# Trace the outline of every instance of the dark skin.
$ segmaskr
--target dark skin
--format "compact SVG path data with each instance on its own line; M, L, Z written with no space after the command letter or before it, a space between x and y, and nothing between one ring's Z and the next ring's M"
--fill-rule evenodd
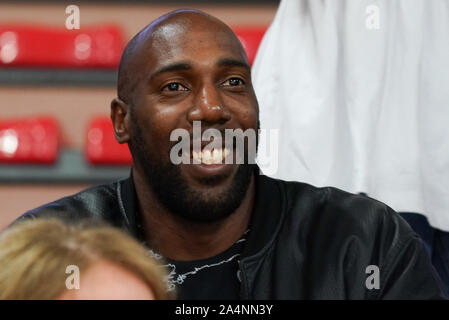
M136 82L126 102L119 98L114 99L111 104L111 115L117 139L120 143L133 142L132 126L140 126L154 150L160 150L158 156L160 161L170 161L168 151L173 144L169 138L173 129L182 128L192 133L192 121L201 121L202 131L208 128L225 129L257 129L258 117L258 105L251 81L250 70L244 50L233 33L220 21L202 12L176 12L159 21L143 33L127 70ZM239 239L248 227L253 207L255 191L253 176L243 201L236 211L222 220L206 223L197 223L183 219L167 210L159 201L151 189L141 163L133 156L133 177L140 208L146 230L148 245L157 252L170 259L187 261L207 258L223 252ZM212 166L181 164L181 173L190 186L202 192L205 197L211 197L232 186L232 179L238 168L238 164L227 164L216 168ZM219 174L226 177L212 186L203 184L202 178ZM130 117L132 103L137 123L133 123Z

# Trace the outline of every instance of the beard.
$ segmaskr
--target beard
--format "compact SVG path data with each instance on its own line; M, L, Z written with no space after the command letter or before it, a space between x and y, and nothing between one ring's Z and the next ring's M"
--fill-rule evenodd
M257 171L257 165L248 163L239 164L230 184L226 187L217 192L213 187L219 184L227 178L227 176L215 176L202 179L201 181L205 188L193 188L187 181L182 174L180 165L176 165L168 161L161 161L159 156L144 137L142 130L135 120L137 119L131 119L134 124L130 146L133 152L134 161L138 161L143 169L148 185L156 196L160 203L173 214L188 221L193 221L199 223L208 223L220 221L229 216L240 206L246 195L252 176Z

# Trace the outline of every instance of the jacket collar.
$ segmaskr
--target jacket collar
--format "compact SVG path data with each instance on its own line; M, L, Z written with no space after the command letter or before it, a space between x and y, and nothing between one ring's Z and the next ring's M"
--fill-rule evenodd
M276 237L278 233L285 214L285 208L286 202L284 198L283 185L280 180L274 179L258 173L256 173L256 189L255 202L250 224L250 233L244 250L242 254L242 260L250 260L255 259L264 254Z
M139 213L139 209L138 202L131 171L130 177L126 179L119 181L118 195L121 202L121 208L124 212L123 213L127 218L129 224L128 228L132 236L133 236L141 242L146 244L146 238L141 217Z
M244 250L242 254L242 259L250 260L264 254L264 253L274 240L278 232L285 213L285 203L283 185L280 180L273 179L259 173L260 171L256 169L255 174L256 188L255 201L252 215L250 225L251 230ZM139 209L137 197L131 173L130 177L119 182L120 186L118 191L121 198L123 214L128 218L129 230L133 236L143 243L147 242L141 216L139 213Z

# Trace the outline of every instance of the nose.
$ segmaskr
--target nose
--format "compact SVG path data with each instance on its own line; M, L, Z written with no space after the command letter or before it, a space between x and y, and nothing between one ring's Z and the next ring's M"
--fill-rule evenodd
M229 120L231 117L229 110L225 107L223 102L220 96L219 89L211 84L206 84L201 87L195 97L194 102L194 106L189 110L188 117L189 122L198 121L203 121L211 124L218 123L223 123Z

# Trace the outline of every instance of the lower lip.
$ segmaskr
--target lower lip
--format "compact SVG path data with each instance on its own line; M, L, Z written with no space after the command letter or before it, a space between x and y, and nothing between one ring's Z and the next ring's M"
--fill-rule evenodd
M184 164L186 165L182 165L189 171L190 171L193 176L200 178L212 177L216 175L225 175L231 173L235 165L233 164L209 164L211 165L203 164Z

